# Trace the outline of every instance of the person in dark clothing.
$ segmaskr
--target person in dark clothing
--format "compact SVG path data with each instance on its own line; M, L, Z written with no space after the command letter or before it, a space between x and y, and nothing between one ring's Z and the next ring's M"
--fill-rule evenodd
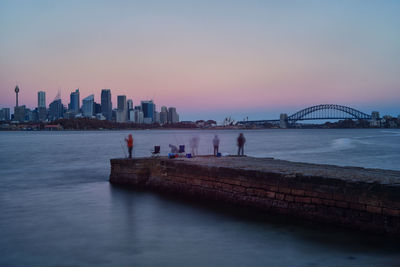
M215 136L213 140L214 156L218 156L217 155L219 151L219 146L220 140L218 136L219 135L215 135Z
M237 137L238 153L239 157L240 155L243 156L244 154L244 145L246 141L245 137L244 137L243 133L240 133L238 139Z
M129 134L128 138L125 138L125 143L126 141L129 153L129 157L131 160L132 156L133 143L133 139L132 134Z

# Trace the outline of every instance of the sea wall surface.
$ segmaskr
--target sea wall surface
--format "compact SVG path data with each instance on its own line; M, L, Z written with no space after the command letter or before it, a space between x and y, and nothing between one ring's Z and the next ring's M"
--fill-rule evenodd
M314 221L339 225L360 230L400 235L400 172L395 171L326 165L299 163L263 158L239 157L199 157L191 159L182 158L170 159L161 157L157 158L119 159L111 159L111 166L110 183L133 186L137 188L148 189L198 197L258 208L266 211L298 217Z

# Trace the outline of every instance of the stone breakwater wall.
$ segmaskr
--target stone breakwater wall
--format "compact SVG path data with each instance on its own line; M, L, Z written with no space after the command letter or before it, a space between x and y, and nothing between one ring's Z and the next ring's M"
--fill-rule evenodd
M137 188L164 191L258 208L269 212L290 215L310 220L343 226L368 231L400 235L400 172L382 170L299 163L270 159L228 157L224 158L204 157L192 159L143 158L130 160L126 159L111 159L111 169L110 182L114 184L130 185Z

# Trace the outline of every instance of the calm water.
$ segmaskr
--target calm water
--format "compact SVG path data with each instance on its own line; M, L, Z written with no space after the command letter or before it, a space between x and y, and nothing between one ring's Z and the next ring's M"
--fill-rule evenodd
M149 192L138 192L113 186L108 183L109 158L124 156L121 142L128 131L108 132L0 132L0 266L87 266L265 266L400 266L400 242L394 239L358 234L336 228L317 228L292 222L284 218L253 213L233 208L163 196ZM247 141L244 153L257 157L268 156L287 160L392 169L400 170L400 130L278 130L244 131ZM149 156L152 145L161 145L161 152L167 154L168 143L187 144L190 137L196 135L200 137L200 153L209 155L214 131L132 131L136 143L135 156ZM219 131L222 153L236 153L235 141L238 131Z

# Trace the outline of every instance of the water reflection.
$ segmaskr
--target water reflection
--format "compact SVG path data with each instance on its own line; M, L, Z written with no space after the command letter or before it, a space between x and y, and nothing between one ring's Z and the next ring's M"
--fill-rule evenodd
M400 249L396 240L351 232L334 228L310 226L290 218L260 213L221 204L190 200L147 192L135 191L113 186L108 183L109 159L122 156L120 142L129 132L118 132L8 133L0 133L0 234L0 266L13 265L21 266L88 265L104 266L161 265L172 266L189 264L194 266L215 265L251 266L260 265L310 265L333 266L360 265L384 265L395 266L400 260ZM249 131L244 133L247 139L245 152L251 155L265 156L278 155L282 158L354 165L398 168L400 143L398 134L384 133L377 130L366 130L317 132L309 131ZM148 156L155 140L160 141L161 152L166 154L167 145L175 140L186 144L193 135L200 136L199 153L213 153L214 131L134 131L136 156ZM237 131L219 131L221 152L236 153L236 143ZM346 151L345 160L339 152ZM14 149L20 146L25 150Z

